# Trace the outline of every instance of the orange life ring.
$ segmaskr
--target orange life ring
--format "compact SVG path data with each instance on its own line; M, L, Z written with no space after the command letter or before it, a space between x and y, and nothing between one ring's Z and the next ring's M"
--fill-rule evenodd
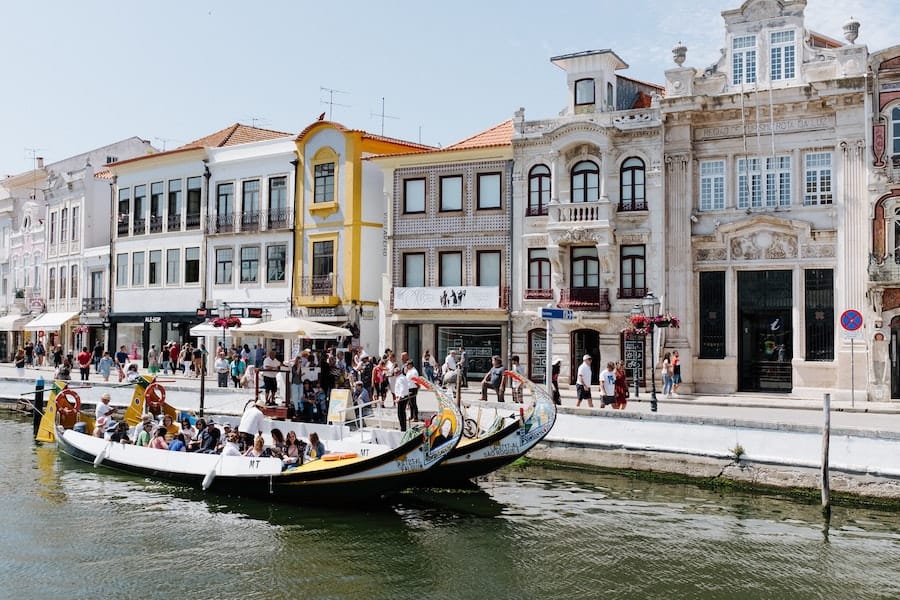
M64 389L57 394L55 401L57 405L57 411L62 419L67 420L71 419L77 415L81 406L81 400L77 393L71 389ZM68 398L72 398L71 402Z
M144 394L145 401L149 408L156 410L160 409L165 402L166 396L165 388L161 385L157 383L151 383L147 388Z

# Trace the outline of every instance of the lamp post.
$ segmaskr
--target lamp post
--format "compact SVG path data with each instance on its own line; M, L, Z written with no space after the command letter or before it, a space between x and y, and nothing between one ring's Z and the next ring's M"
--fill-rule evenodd
M651 400L650 405L652 413L657 411L657 392L655 384L655 340L654 331L655 329L653 320L659 316L660 306L660 300L654 296L652 292L649 292L642 301L642 307L644 316L648 317L649 321L648 325L651 337L651 352L650 370L651 386Z
M639 398L639 368L644 360L643 356L639 357L635 355L633 362L633 370L634 388L635 398ZM642 307L636 303L631 310L632 317L637 316L642 314ZM643 345L643 339L642 341L642 347ZM632 334L636 336L637 334Z
M223 333L222 342L222 347L224 351L226 344L226 331L228 327L227 319L231 316L230 313L230 308L227 302L222 302L219 306L217 312L219 317L223 322L222 329Z

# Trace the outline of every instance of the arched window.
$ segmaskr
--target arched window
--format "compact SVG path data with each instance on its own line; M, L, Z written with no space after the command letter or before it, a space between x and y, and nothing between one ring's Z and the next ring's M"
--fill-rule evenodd
M596 164L590 161L581 161L574 166L571 172L571 200L574 203L591 202L599 200L599 169Z
M551 188L550 169L545 165L535 165L530 171L528 178L528 195L529 201L526 213L526 216L539 216L547 214L550 198Z
M644 163L640 158L632 157L623 162L620 171L620 196L619 211L626 211L647 210L645 191L645 168Z
M900 107L894 107L891 111L890 115L891 129L891 153L892 165L896 167L900 167Z

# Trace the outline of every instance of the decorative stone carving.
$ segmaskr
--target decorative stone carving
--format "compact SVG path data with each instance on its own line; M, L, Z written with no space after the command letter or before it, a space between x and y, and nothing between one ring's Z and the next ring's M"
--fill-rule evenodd
M783 233L764 231L759 231L743 237L732 238L730 246L732 258L736 260L783 259L797 257L798 251L797 238Z
M814 244L804 245L801 250L803 258L833 258L836 254L835 247L832 245Z
M598 241L597 236L593 230L582 228L584 227L576 227L565 231L555 232L552 233L552 241L558 244L561 243L573 243L594 242Z
M727 260L727 251L725 247L719 247L717 248L700 248L696 250L696 262L706 262L723 261Z

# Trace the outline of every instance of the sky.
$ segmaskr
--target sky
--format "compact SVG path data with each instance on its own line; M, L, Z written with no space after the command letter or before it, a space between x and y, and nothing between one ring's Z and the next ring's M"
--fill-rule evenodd
M688 47L686 65L702 69L716 62L726 39L721 11L740 8L740 0L563 0L545 3L517 0L365 0L265 0L257 1L167 0L110 2L94 0L5 0L0 7L4 46L0 84L0 176L31 170L35 155L50 163L137 135L160 149L171 149L237 122L296 134L325 112L327 117L348 127L437 146L452 144L509 119L520 106L526 108L526 119L554 118L566 104L565 72L550 63L551 56L609 47L630 66L622 75L662 85L665 70L674 67L670 49L680 41ZM843 41L841 26L852 16L861 23L859 42L874 52L900 43L890 26L900 21L900 3L895 0L807 0L806 28Z

